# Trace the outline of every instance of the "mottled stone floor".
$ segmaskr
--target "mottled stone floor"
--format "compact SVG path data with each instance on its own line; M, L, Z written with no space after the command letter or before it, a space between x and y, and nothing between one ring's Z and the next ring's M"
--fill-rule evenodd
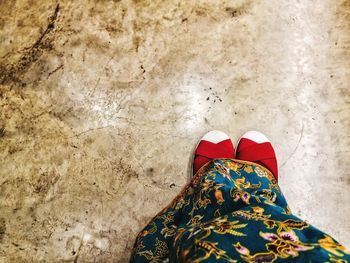
M255 129L264 132L274 144L278 155L280 171L280 184L295 213L332 235L346 246L350 248L350 120L350 2L346 0L268 0L200 1L184 0L49 1L1 0L0 6L0 262L127 262L136 234L150 218L171 200L187 182L190 156L197 141L207 130L218 129L228 132L235 141L245 131Z

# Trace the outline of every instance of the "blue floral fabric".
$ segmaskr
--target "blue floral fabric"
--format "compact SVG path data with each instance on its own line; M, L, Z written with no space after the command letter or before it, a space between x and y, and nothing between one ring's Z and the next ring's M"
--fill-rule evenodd
M328 235L295 216L291 212L283 195L276 181L270 171L259 165L254 163L231 159L215 159L200 169L190 182L172 203L155 217L139 234L136 240L130 262L232 262L350 262L350 252Z

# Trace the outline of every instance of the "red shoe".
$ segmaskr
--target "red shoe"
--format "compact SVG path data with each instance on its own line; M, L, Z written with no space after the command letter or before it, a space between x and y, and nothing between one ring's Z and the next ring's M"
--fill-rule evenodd
M193 175L195 175L200 168L207 163L213 159L226 158L230 158L234 159L235 155L235 151L234 146L231 140L228 135L223 132L214 130L209 132L203 136L198 145L194 153L193 170Z
M238 144L236 154L236 158L240 160L248 161L260 164L266 168L271 171L277 181L278 179L278 170L277 161L274 149L273 149L272 145L265 135L259 132L255 131L247 131L241 138Z

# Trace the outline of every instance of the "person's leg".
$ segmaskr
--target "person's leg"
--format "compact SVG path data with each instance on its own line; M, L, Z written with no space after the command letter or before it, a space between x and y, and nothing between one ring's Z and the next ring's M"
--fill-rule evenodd
M181 210L183 206L188 205L188 201L193 194L193 186L200 177L200 175L193 177L191 181L183 190L172 202L169 206L164 209L156 216L150 222L138 235L135 243L130 262L160 262L169 259L169 249L171 249L175 234L177 233L178 226L183 219L183 214ZM220 131L210 131L202 137L197 146L194 153L193 167L193 174L196 174L199 169L215 158L235 158L235 150L231 139L224 133Z
M182 194L162 213L156 217L139 235L136 242L131 262L160 262L170 260L170 262L258 262L345 262L350 259L348 252L332 238L296 217L292 215L272 173L261 165L245 161L229 159L217 159L211 161L199 170Z

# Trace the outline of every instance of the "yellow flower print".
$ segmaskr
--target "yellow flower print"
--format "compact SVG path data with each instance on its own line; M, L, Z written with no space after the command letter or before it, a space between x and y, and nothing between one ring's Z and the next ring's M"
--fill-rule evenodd
M333 256L329 255L330 259L330 262L339 263L348 263L348 261L337 258Z
M245 236L247 235L236 230L239 229L244 228L248 225L246 224L239 224L239 220L232 221L228 221L226 216L222 218L218 218L208 223L202 225L203 229L207 230L211 230L219 234L225 234L227 233L236 236Z
M350 254L350 253L346 248L339 244L334 241L330 236L326 235L325 234L325 238L319 240L318 242L321 248L322 248L328 251L337 256L342 256L345 254Z
M186 224L189 225L196 225L200 223L201 223L201 221L203 217L204 216L197 215L191 218L191 220Z
M253 171L253 169L251 165L247 165L244 167L244 171L247 173L252 173Z
M167 224L174 221L174 214L173 212L166 214L165 214L159 217L163 219L163 224Z
M245 189L250 188L251 185L250 182L246 182L244 177L240 179L236 179L234 182L234 184L237 189L240 189L244 188Z
M253 212L257 214L263 214L264 210L265 209L257 206L256 207L252 207Z
M234 162L230 161L226 163L226 167L230 170L234 170L232 171L237 172L242 165L243 164L241 164ZM240 173L239 174L240 176Z
M145 257L148 261L153 262L160 262L160 259L164 257L169 253L168 248L166 242L162 241L157 238L156 239L156 247L154 252L150 250L140 251L137 252L138 255Z
M347 260L337 258L330 255L327 256L329 256L329 260L332 262L339 263L348 263L348 261L345 261Z
M215 182L211 180L204 180L204 182L202 182L201 187L201 192L204 192L209 190L214 187Z
M165 226L161 231L161 233L164 237L168 237L173 236L175 235L177 230L177 226L173 225L172 225L169 227Z
M307 223L303 221L299 221L291 219L288 219L284 221L278 221L270 219L263 219L264 223L267 227L269 229L271 229L277 226L278 228L277 232L278 231L283 231L281 230L288 231L292 229L298 229L300 230L306 228L304 227L308 227L308 225Z
M203 198L205 199L199 199L198 202L198 207L201 208L206 208L208 204L211 204L211 201L207 198Z
M161 258L164 257L168 254L168 247L166 243L167 242L162 241L157 238L156 239L156 246L155 255Z
M217 260L223 258L226 262L235 263L238 261L229 257L226 253L227 252L217 247L218 243L217 241L216 243L205 241L207 240L198 240L200 241L196 241L196 246L204 250L204 256L196 259L196 260L193 261L193 263L198 263L204 261L213 255Z
M137 242L136 245L137 243L135 250L135 252L140 252L144 247L145 249L145 245L144 245L142 240L138 239L137 238Z

